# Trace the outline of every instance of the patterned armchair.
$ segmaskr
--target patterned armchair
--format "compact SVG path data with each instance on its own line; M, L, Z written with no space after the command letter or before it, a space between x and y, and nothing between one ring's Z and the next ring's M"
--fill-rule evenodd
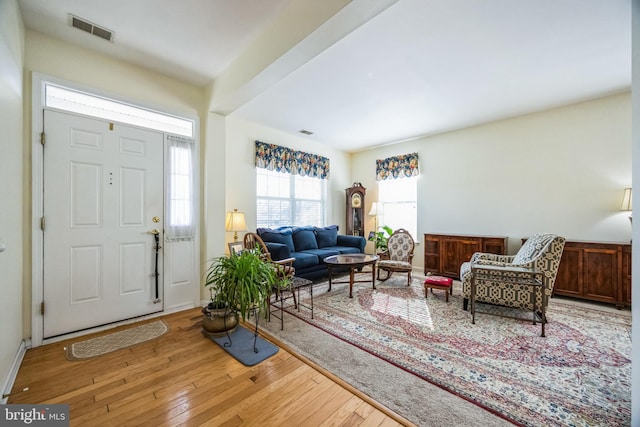
M389 238L387 242L387 251L380 256L381 260L377 263L378 267L378 280L383 281L389 279L393 272L408 273L408 286L411 282L412 262L415 244L413 239L407 230L401 228L395 231ZM386 272L386 277L382 280L380 276L381 269Z
M552 294L555 281L565 242L565 238L552 234L536 234L527 240L515 256L498 255L478 252L473 255L470 261L462 264L460 271L460 276L463 286L463 309L467 310L471 289L471 264L490 265L503 267L507 270L511 267L532 267L544 273L544 298L542 302L540 293L536 293L536 306L540 308L547 305L548 299ZM477 279L475 301L531 310L533 309L531 301L531 287L515 283L511 283Z

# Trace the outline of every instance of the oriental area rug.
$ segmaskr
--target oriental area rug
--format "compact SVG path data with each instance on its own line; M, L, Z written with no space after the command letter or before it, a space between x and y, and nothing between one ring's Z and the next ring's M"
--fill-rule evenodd
M516 425L531 426L615 426L631 425L631 315L628 310L620 311L608 307L551 298L547 313L546 337L540 337L540 324L533 325L531 320L521 320L480 313L476 313L476 325L471 324L471 313L463 311L460 283L456 281L453 294L446 304L443 291L436 291L425 299L422 279L414 277L411 286L407 286L405 276L377 283L374 291L370 285L360 283L354 284L354 298L348 298L348 285L334 285L331 292L326 292L328 285L320 282L314 285L314 319L308 310L287 309L289 314L333 336L482 408ZM285 331L295 319L285 319ZM268 328L277 335L280 328L272 327Z

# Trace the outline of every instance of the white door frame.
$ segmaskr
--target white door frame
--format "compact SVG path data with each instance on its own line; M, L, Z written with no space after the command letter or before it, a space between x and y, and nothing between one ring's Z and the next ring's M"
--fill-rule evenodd
M32 252L31 311L31 346L36 347L51 342L112 327L118 324L130 323L135 320L127 320L111 325L47 340L44 339L43 316L40 314L44 288L43 283L43 252L44 248L40 222L43 215L43 153L40 136L43 126L44 93L43 88L45 83L51 83L77 90L98 95L127 104L132 104L119 97L73 83L39 73L32 73L32 111L31 142L32 157L31 161L32 171L32 219L31 223L32 239ZM192 295L192 302L184 303L177 305L165 300L164 311L147 317L153 317L197 306L200 302L200 286L199 275L200 253L199 220L200 206L199 193L200 183L200 169L199 118L191 116L186 118L193 121L195 146L194 159L194 218L196 229L193 250L193 269L194 275ZM164 282L165 290L163 294L167 296L166 287L171 285L166 279ZM164 111L170 114L165 108L149 108L155 111ZM164 262L166 278L168 265ZM174 114L184 118L185 114Z

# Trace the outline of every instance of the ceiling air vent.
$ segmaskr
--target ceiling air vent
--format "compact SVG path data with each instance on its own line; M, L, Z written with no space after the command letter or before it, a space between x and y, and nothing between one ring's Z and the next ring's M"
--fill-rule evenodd
M110 42L113 42L114 32L105 28L101 27L86 20L71 14L69 14L69 21L71 26L79 29L86 32L94 35Z

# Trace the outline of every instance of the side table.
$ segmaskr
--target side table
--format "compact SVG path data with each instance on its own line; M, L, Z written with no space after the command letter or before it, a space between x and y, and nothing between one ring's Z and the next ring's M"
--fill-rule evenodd
M301 307L305 307L311 311L311 317L313 320L313 282L310 280L295 276L291 278L291 284L285 289L281 289L279 293L275 293L276 297L275 301L271 301L271 296L269 296L269 322L272 315L281 321L281 330L284 329L284 301L292 297L294 300L294 308L300 311ZM306 305L301 302L300 295L300 288L309 287L310 299L309 305ZM286 297L284 295L284 291L292 293L291 295ZM297 299L296 301L295 294L297 291Z

